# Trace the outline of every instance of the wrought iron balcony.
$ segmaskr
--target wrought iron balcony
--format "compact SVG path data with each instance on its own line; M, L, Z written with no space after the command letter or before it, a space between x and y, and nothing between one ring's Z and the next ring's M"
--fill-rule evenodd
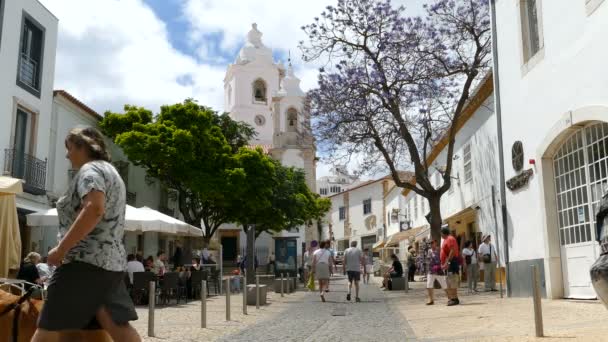
M12 177L21 179L24 181L23 188L25 192L37 195L45 195L46 193L45 187L47 166L47 160L40 160L35 157L15 149L5 149L4 168L4 174Z
M37 62L26 54L22 53L20 57L19 66L19 70L18 75L19 81L35 90L38 90L37 67Z
M126 198L127 204L133 206L137 205L136 204L136 193L134 192L127 191Z
M165 214L166 215L170 215L168 216L174 217L175 212L174 209L172 209L168 207L163 205L159 205L158 207L158 211Z

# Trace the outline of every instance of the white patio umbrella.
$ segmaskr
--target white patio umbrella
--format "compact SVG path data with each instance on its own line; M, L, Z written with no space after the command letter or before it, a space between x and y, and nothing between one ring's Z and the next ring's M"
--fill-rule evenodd
M155 215L154 212L163 215L163 214L148 208L147 210L142 208L136 208L127 204L125 216L125 230L135 232L157 232L169 234L179 234L178 227L174 222L170 222L167 220L163 220L159 215ZM57 209L53 208L48 210L27 215L27 223L31 226L57 226L59 225Z
M180 235L197 236L202 236L202 230L185 222L184 222L173 217L145 206L138 209L139 210L146 213L146 217L153 218L157 220L161 221L175 229L176 234Z

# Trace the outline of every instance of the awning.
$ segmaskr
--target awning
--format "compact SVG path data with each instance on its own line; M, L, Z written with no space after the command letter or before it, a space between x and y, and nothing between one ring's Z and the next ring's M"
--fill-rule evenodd
M172 217L147 207L137 208L127 205L125 216L125 231L138 232L154 232L175 235L202 236L202 230ZM45 211L33 213L26 216L28 225L33 226L58 226L59 224L57 213L57 209L53 208Z
M404 231L396 233L390 236L386 244L387 247L394 247L398 245L401 241L408 239L411 237L415 237L418 233L422 231L423 227L417 227L419 228L414 228Z
M15 194L22 192L22 180L9 177L0 176L0 278L7 278L10 269L18 269L20 264L21 254L21 244L18 217L16 207Z
M383 239L383 240L377 242L373 245L372 250L375 252L380 249L383 248L386 243L387 240Z

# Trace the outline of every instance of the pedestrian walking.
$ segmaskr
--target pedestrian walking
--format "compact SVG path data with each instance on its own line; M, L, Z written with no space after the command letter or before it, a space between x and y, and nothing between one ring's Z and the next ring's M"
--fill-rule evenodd
M71 181L65 194L57 202L59 225L59 244L48 252L48 264L57 266L48 288L47 297L38 321L38 328L31 341L38 342L57 340L60 331L101 327L108 332L114 341L142 341L137 332L128 322L138 318L124 281L127 266L126 254L123 242L126 204L126 188L118 172L110 162L103 137L95 128L75 128L70 131L65 140L67 156L77 173Z
M415 250L413 246L410 246L408 249L407 266L408 264L408 281L414 282L415 280L416 264L416 254Z
M369 284L370 275L373 273L373 252L370 251L369 248L365 248L364 251L363 255L364 259L364 273L363 280L365 284Z
M357 241L351 241L351 247L346 249L344 253L343 268L348 277L349 284L347 297L347 301L351 301L352 288L354 284L355 290L355 298L356 302L360 302L359 293L359 284L361 272L361 267L364 266L363 254L361 250L357 246Z
M485 291L497 291L496 286L496 280L495 276L497 259L496 248L491 242L491 234L487 234L483 236L483 243L479 246L478 255L480 256L483 263L484 275L484 283Z
M448 306L452 306L460 304L458 296L459 270L460 266L459 259L460 254L457 240L450 233L449 227L445 226L441 231L442 238L444 239L441 249L440 256L442 268L446 274L447 293L448 299Z
M473 246L473 242L469 240L465 244L462 254L465 259L466 269L466 273L468 286L468 290L469 294L478 292L477 289L477 284L479 277L479 266L478 262L477 253Z
M321 241L319 249L314 252L313 257L313 262L312 271L315 277L319 283L319 287L320 295L322 302L325 302L324 292L328 286L330 275L330 269L332 265L331 253L329 251L326 247L326 241Z
M448 288L447 286L445 274L441 266L440 253L436 239L431 242L431 247L428 249L427 254L429 268L427 274L427 282L426 286L427 290L428 298L426 305L434 305L434 293L435 281L441 286L439 287L443 289L447 292Z

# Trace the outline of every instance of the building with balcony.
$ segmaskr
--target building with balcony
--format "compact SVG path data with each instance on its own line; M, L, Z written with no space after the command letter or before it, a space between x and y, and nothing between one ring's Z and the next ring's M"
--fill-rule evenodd
M36 242L31 240L31 229L25 225L25 215L30 212L48 209L49 205L46 194L48 189L48 164L49 150L48 145L51 121L53 88L58 24L58 19L37 0L0 0L0 118L3 123L0 127L0 163L4 175L22 179L24 192L17 197L17 201L23 249L23 254L38 247Z
M330 175L321 177L316 182L316 187L317 193L323 197L327 197L344 191L351 187L357 186L358 184L362 183L358 177L349 173L345 165L336 165L330 169Z

